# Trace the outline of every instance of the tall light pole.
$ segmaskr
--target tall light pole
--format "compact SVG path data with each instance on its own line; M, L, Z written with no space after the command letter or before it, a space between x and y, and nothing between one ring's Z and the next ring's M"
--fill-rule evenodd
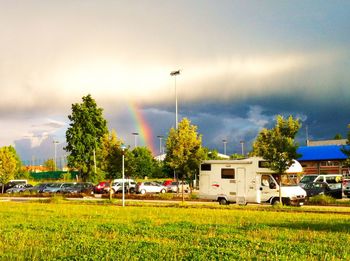
M134 148L138 147L137 146L137 136L140 134L137 132L133 132L132 135L134 135Z
M175 124L177 130L178 127L178 106L177 95L176 80L176 76L179 75L180 75L180 70L176 70L178 71L172 71L170 74L170 76L174 76L175 84Z
M158 135L157 138L159 138L159 150L160 156L162 153L162 139L165 137L161 135Z
M224 147L224 155L226 155L226 148L227 140L225 139L222 140Z
M122 184L122 205L124 208L125 204L125 176L124 165L125 151L126 147L123 143L121 146L122 152L122 181L123 179Z
M244 141L242 140L240 141L241 147L241 153L244 157Z
M57 144L59 144L59 141L54 141L56 140L53 141L54 147L54 171L56 171L57 164L56 160L57 154Z

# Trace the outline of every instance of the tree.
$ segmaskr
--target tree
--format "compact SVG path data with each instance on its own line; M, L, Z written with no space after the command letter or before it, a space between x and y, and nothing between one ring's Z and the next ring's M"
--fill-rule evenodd
M137 147L132 150L133 158L134 173L134 177L142 177L146 176L149 177L153 177L156 170L157 164L157 163L153 156L151 151L148 148L144 147Z
M28 177L28 175L29 173L22 169L22 163L20 158L16 150L13 146L8 146L9 151L15 156L16 162L16 169L15 173L14 178Z
M345 147L344 145L342 149L341 147L341 151L348 157L345 161L344 164L345 166L350 167L350 149ZM350 145L350 124L347 125L349 126L347 126L349 130L347 134L347 145Z
M179 178L184 179L193 179L195 174L197 174L199 169L198 168L201 161L205 158L205 154L203 149L201 145L202 143L201 135L198 135L196 126L191 124L187 118L184 118L179 124L177 129L171 128L166 143L167 154L165 159L165 163L176 172Z
M99 164L100 169L105 173L105 177L111 179L116 177L121 176L122 160L122 153L121 146L124 142L120 139L119 139L115 130L110 131L112 132L104 134L101 140L101 147L98 154Z
M280 175L284 174L287 169L293 164L293 160L299 156L297 153L298 144L294 140L297 133L301 126L301 125L298 119L293 119L293 117L289 115L288 119L284 119L283 116L278 115L276 118L276 124L274 128L269 130L264 128L260 132L257 138L253 144L253 155L260 156L266 160L270 162L270 168L278 174ZM282 201L281 194L281 188L279 190L280 203ZM281 176L279 179L279 184L280 188L282 184L281 181Z
M68 160L68 166L71 168L78 169L83 180L89 180L94 181L97 177L94 168L94 162L95 164L94 155L101 145L100 140L108 131L107 126L107 122L102 115L103 109L98 107L94 99L89 95L82 97L82 104L72 104L72 114L68 116L68 117L71 122L66 134L67 145L64 149L70 153L67 158Z
M244 155L235 153L231 155L230 154L230 159L236 160L237 159L243 159L246 157Z
M4 191L4 185L14 178L14 176L18 170L18 166L17 157L16 159L17 154L14 153L12 147L11 149L11 146L6 147L7 146L0 148L0 182L2 185L2 194Z
M335 140L339 140L343 139L341 134L337 133L334 137L333 139Z
M44 165L44 168L45 166L48 170L53 171L55 170L55 164L54 159L49 159L45 161L43 165Z

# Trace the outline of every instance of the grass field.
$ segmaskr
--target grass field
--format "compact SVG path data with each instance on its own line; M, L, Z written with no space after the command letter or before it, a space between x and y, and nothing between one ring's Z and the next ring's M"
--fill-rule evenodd
M249 207L218 207L213 209L196 207L183 208L179 207L130 206L123 208L119 206L106 204L46 203L29 203L1 202L0 221L1 238L0 243L0 260L7 260L140 260L222 260L245 259L320 260L350 260L350 216L344 213L318 213L271 210L267 211Z

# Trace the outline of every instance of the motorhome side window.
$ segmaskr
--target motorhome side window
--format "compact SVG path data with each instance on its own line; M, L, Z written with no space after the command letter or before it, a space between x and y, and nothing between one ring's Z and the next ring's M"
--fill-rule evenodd
M211 164L201 164L201 171L211 171Z
M259 161L258 164L259 168L270 168L270 162L268 161Z
M221 178L224 179L235 179L235 169L221 169Z

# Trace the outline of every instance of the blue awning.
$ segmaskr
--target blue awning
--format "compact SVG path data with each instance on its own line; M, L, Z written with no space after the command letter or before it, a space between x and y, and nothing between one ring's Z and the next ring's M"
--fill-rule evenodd
M342 151L343 148L350 150L350 146L348 145L328 145L326 146L302 146L298 148L297 153L301 155L302 156L297 159L300 161L311 161L330 160L343 160L347 159L347 155L345 155Z

